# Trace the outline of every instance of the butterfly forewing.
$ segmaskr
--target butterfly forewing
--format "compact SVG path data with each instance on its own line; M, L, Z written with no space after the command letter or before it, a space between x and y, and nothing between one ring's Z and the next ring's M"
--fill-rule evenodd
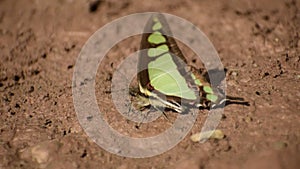
M150 18L145 27L145 28L141 43L141 52L139 60L139 71L138 77L141 89L144 94L148 95L150 91L154 90L167 96L173 96L182 98L190 100L196 100L198 95L198 90L194 81L190 75L190 72L187 71L186 60L176 43L175 39L171 37L172 34L165 18L161 15L157 15Z

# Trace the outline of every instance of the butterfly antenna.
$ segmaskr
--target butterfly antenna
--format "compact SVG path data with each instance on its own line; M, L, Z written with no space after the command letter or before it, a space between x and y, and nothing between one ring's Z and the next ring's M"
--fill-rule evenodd
M250 106L250 103L249 102L244 100L244 99L240 97L226 96L226 98L222 100L224 102L225 100L225 105L234 104L238 104L248 106Z
M227 96L226 96L225 100L228 101L233 100L240 101L244 101L244 98L239 97Z

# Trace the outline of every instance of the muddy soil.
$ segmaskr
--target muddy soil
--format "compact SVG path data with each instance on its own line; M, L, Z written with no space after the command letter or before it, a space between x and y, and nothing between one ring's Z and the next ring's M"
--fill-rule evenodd
M0 105L0 169L27 168L67 169L78 168L199 168L203 169L242 168L250 169L255 168L298 168L300 164L300 49L300 1L294 0L226 0L198 1L194 0L184 1L177 0L169 1L122 1L110 0L97 2L90 0L67 0L63 1L57 0L48 1L34 0L0 0ZM160 155L148 158L135 159L117 156L102 149L89 138L78 122L72 99L72 76L77 57L88 38L98 29L117 18L139 12L148 12L151 11L165 12L184 18L200 28L209 38L217 50L224 66L227 70L227 93L245 98L251 106L235 105L226 105L223 117L218 127L227 136L220 140L210 140L202 144L192 142L189 137L200 130L209 111L204 110L200 112L197 121L189 134L180 143L170 150ZM139 129L135 123L126 121L116 110L110 99L111 74L121 60L139 48L140 36L121 41L109 52L98 70L96 84L96 96L101 108L112 127L129 135L140 136L154 135L164 131L170 123L162 117L152 124L142 125ZM167 112L173 119L174 113ZM193 65L200 65L197 60Z

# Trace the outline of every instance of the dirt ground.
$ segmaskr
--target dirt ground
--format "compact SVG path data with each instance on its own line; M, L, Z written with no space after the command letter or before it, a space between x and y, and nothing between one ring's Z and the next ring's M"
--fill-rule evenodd
M23 168L71 169L76 168L116 168L120 169L133 168L190 168L213 169L242 168L249 169L256 168L293 169L299 168L300 162L300 33L300 1L286 0L210 0L199 1L195 0L183 1L178 0L168 1L119 1L115 0L101 1L97 6L90 0L51 0L0 0L0 47L1 51L0 64L0 169ZM149 158L136 159L121 157L107 152L95 144L84 132L77 119L72 97L72 76L77 57L84 44L96 30L115 19L129 14L151 11L165 12L184 18L199 27L210 39L219 53L224 67L228 69L227 76L227 93L245 98L251 106L229 105L225 107L224 115L218 127L227 136L220 140L210 140L202 144L192 142L189 137L200 130L207 113L205 110L200 113L197 121L192 130L185 139L172 149L160 155ZM148 128L156 134L165 129L166 120L162 118L151 127L151 123L140 129L118 116L114 107L109 100L111 73L122 59L139 48L140 36L119 43L108 54L99 69L96 82L97 89L96 94L99 103L108 103L103 109L107 114L109 121L115 129L146 136Z

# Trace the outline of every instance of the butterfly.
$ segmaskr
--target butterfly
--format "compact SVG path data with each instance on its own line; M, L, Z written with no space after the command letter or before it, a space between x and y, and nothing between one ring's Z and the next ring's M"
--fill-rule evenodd
M191 66L187 66L187 60L178 46L174 38L171 37L172 33L166 19L162 14L160 14L151 16L146 25L142 37L138 65L138 73L137 77L138 81L139 91L144 97L142 104L142 106L147 106L151 105L160 110L163 108L168 108L182 114L190 108L203 108L216 107L219 105L223 105L226 101L235 100L243 100L242 98L226 97L221 92L215 91L210 84L198 70Z

